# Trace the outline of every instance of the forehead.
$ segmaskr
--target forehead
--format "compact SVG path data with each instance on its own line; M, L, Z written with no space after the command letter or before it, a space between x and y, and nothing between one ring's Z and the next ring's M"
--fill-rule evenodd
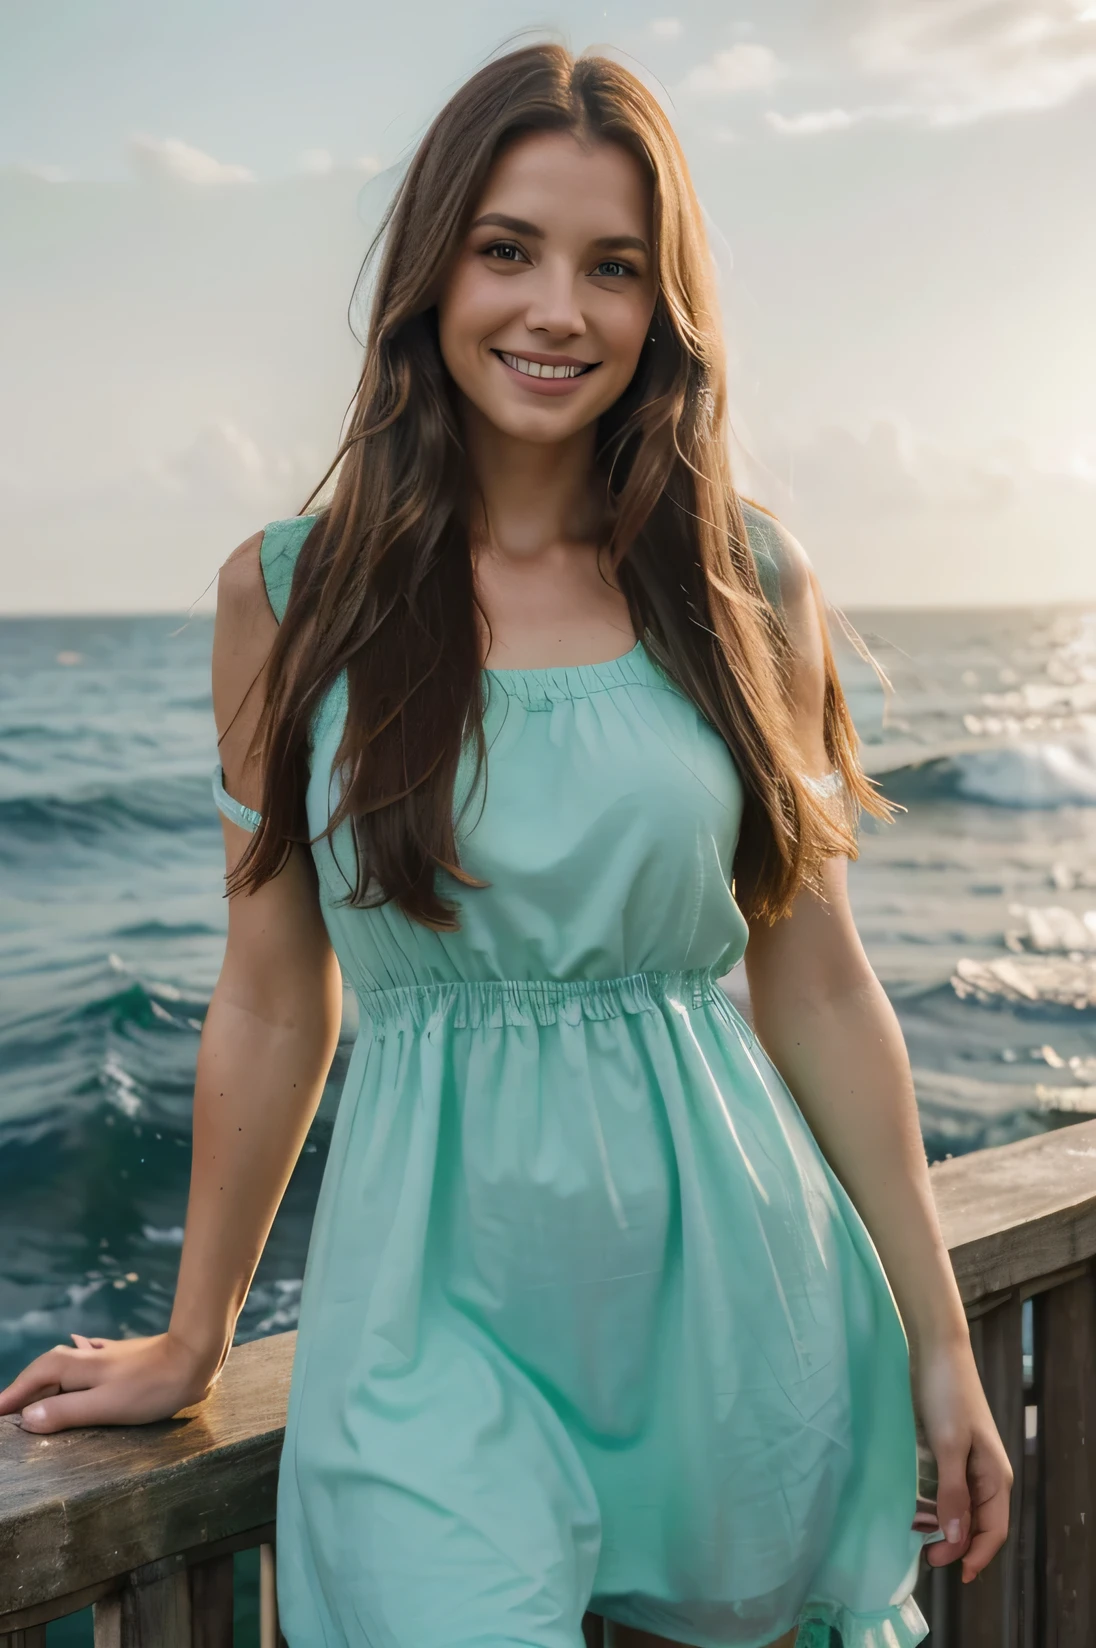
M585 145L568 132L535 132L515 139L495 162L473 216L495 210L528 219L548 233L594 238L617 233L649 237L651 217L651 186L643 166L635 155L618 143L600 140Z

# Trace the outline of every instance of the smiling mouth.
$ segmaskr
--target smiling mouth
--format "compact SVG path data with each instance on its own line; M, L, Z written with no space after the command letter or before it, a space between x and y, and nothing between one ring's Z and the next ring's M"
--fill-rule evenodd
M572 379L589 373L600 363L596 362L582 365L552 365L535 362L521 356L515 355L496 349L491 351L510 368L530 377L545 379Z

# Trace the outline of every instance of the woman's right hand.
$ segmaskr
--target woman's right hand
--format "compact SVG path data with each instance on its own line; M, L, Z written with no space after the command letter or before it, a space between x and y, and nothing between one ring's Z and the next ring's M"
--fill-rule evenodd
M44 1435L79 1426L140 1424L171 1417L183 1408L203 1399L216 1381L225 1357L212 1364L169 1333L121 1340L90 1338L73 1332L74 1346L57 1345L32 1361L0 1395L0 1415L20 1412L22 1429Z

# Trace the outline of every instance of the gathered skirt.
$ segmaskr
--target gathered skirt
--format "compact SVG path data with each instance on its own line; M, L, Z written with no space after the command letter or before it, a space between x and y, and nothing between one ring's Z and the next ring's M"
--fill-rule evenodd
M906 1337L874 1246L773 1064L714 979L701 970L579 982L459 983L367 991L331 1144L306 1269L278 1496L278 1591L282 1628L294 1648L579 1648L585 1610L700 1648L760 1648L798 1623L802 1648L829 1648L831 1626L846 1648L913 1648L927 1630L911 1594L923 1537L914 1531L916 1452Z

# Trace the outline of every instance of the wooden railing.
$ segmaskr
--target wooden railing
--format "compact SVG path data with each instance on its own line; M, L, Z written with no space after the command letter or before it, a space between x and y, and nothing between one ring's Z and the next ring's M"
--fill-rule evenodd
M926 1571L917 1594L931 1626L931 1648L1096 1648L1096 1122L1089 1122L940 1164L932 1169L935 1198L966 1309L983 1385L1015 1473L1009 1541L988 1568L968 1586L961 1585L956 1565ZM1031 1362L1024 1368L1024 1314L1029 1313Z
M1093 1648L1096 1643L1096 1121L937 1165L931 1175L989 1401L1015 1468L1012 1529L1007 1546L977 1581L963 1588L956 1567L925 1571L917 1594L932 1626L932 1648ZM283 1334L236 1348L209 1399L168 1422L143 1427L86 1429L43 1438L21 1431L14 1417L0 1418L0 1648L45 1648L45 1623L93 1604L95 1648L231 1648L234 1552L261 1547L261 1648L278 1648L274 1584L274 1529L277 1471L295 1335ZM1025 1367L1022 1324L1031 1311L1034 1355ZM587 1619L587 1642L600 1641L599 1621Z

